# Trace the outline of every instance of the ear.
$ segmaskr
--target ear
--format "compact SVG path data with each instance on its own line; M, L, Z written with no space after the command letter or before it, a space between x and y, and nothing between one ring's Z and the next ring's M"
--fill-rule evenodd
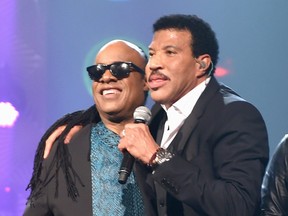
M197 73L198 73L197 78L207 77L204 75L207 75L207 70L208 70L211 63L211 59L209 55L207 54L202 54L204 55L200 55L196 60L195 58L197 64L199 64L199 68L197 69L199 69Z
M200 65L200 70L201 68L204 72L205 71L209 68L211 61L211 57L207 54L202 54L204 55L200 55L197 59L198 60Z

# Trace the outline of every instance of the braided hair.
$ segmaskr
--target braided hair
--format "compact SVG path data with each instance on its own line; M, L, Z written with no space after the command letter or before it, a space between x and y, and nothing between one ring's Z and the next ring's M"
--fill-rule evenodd
M49 182L54 176L56 179L56 187L55 196L59 195L58 194L58 174L60 169L62 170L65 176L66 183L67 187L68 196L74 201L76 201L79 195L78 190L73 179L78 179L81 185L84 186L80 178L75 171L72 166L71 161L71 156L68 149L68 146L63 143L67 135L72 128L77 125L81 125L84 126L95 121L97 119L99 119L99 115L96 109L95 104L86 110L78 111L68 114L56 121L45 133L41 139L38 145L35 156L34 160L33 171L32 176L26 190L30 189L31 191L28 200L32 206L35 200L38 199L41 194L42 190ZM59 127L65 125L67 125L65 129L59 137L59 144L57 147L56 152L52 160L52 162L48 168L47 173L43 181L40 177L42 169L43 158L45 147L45 143L49 136ZM52 177L48 178L54 166L55 166L56 170ZM90 160L90 151L88 157L87 155L87 160Z

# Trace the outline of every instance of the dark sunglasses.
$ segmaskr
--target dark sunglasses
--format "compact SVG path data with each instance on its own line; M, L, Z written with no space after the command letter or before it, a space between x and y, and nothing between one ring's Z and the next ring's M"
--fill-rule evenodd
M87 70L90 78L95 81L99 81L102 76L105 72L107 70L109 70L113 76L117 78L117 79L121 79L129 76L130 72L135 71L136 71L142 74L145 74L145 72L140 68L136 65L131 62L115 62L113 63L108 65L102 64L98 64L87 67Z

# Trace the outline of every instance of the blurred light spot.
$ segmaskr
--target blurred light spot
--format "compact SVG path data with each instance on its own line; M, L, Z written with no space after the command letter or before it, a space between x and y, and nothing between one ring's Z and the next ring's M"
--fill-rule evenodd
M10 187L6 187L4 188L5 192L9 193L10 191L11 193L11 188Z
M12 127L16 121L19 115L19 112L15 109L11 103L7 102L0 102L0 127Z
M229 74L229 71L226 69L222 67L217 67L215 73L216 76L219 77L223 77Z

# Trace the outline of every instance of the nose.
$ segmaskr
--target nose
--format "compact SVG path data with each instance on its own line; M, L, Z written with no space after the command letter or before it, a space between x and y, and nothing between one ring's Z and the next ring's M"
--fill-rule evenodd
M158 69L162 68L161 59L160 60L159 56L153 55L153 56L149 58L146 69L148 69L152 71L154 70L158 70Z
M109 69L106 69L104 73L100 79L99 82L108 83L112 81L117 81L117 78L113 76Z

